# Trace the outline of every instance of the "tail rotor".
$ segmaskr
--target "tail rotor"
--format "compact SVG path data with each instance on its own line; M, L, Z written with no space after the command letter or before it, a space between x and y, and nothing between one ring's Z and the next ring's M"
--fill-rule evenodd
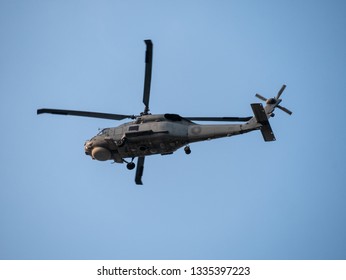
M286 113L290 115L292 114L292 111L278 104L280 104L282 100L283 99L280 99L281 96L286 87L284 84L278 92L276 97L268 99L257 93L255 96L261 100L265 102L266 102L267 105L272 105L273 107L273 109L277 107Z

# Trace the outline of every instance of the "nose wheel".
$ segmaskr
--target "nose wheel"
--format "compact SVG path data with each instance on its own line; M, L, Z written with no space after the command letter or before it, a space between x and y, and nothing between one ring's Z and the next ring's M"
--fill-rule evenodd
M184 149L184 150L187 155L191 154L191 150L189 146L185 146Z

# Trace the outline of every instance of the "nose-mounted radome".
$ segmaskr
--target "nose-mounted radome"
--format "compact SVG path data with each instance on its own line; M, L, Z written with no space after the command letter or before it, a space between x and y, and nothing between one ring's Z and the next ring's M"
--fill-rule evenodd
M111 159L111 152L107 149L103 147L94 144L96 143L92 140L88 140L90 141L86 141L84 145L85 153L87 155L89 155L94 159L101 161L105 161Z

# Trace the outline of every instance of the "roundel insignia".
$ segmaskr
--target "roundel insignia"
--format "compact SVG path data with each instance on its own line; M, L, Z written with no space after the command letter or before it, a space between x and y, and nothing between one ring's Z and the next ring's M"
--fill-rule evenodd
M198 125L191 128L191 133L195 135L196 135L200 134L201 130L201 127Z

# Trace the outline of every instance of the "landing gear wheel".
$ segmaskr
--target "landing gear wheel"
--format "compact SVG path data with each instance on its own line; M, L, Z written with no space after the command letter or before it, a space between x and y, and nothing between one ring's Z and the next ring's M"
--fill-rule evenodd
M129 170L133 170L135 167L135 163L134 162L131 162L127 163L127 169Z
M191 150L189 146L185 146L184 149L184 150L187 155L190 154L191 154Z

